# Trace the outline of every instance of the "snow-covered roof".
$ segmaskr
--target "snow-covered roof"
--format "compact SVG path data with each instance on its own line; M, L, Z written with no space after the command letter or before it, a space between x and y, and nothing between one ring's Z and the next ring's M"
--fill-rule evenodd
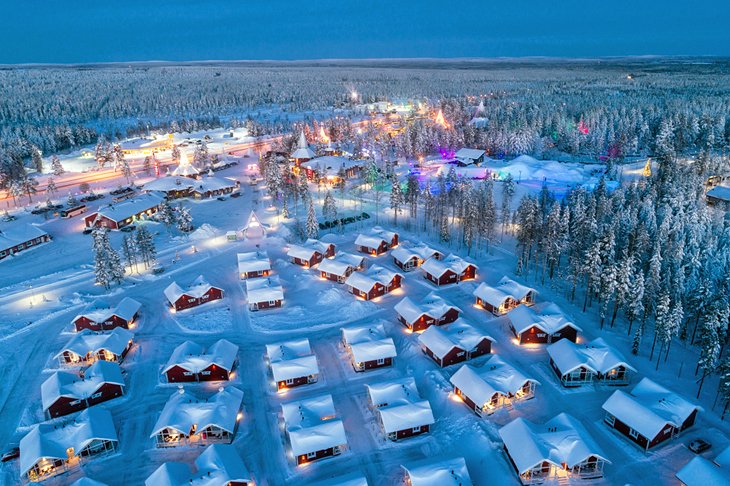
M173 170L172 175L175 176L182 176L189 177L194 176L199 174L199 172L189 161L188 157L186 153L181 151L179 163L177 167Z
M427 400L421 400L416 402L379 408L379 412L382 425L385 432L387 434L420 426L431 425L435 422L430 404Z
M729 445L715 457L714 462L720 466L729 470L730 470L730 445Z
M298 159L311 159L315 157L315 154L308 146L304 132L302 131L299 138L297 148L291 155L291 158Z
M414 246L410 246L406 244L401 244L391 252L391 256L396 260L402 263L406 262L413 258L417 258L421 260L427 260L437 255L443 255L438 251L422 243L420 243Z
M531 292L536 293L535 289L523 285L505 276L501 279L497 285L493 287L483 282L477 288L472 294L493 307L499 307L509 298L518 302L525 298Z
M246 280L247 301L250 303L255 303L284 300L283 289L280 283L278 276L271 276L263 278L253 279Z
M564 374L568 373L582 366L597 373L605 373L619 366L623 366L633 371L636 371L625 359L623 355L614 348L610 346L601 338L598 338L585 344L578 344L566 339L561 340L551 345L547 349L548 353L552 360L560 371Z
M714 187L707 191L706 195L723 201L730 202L730 185L726 184L722 184Z
M259 232L264 236L266 235L266 227L261 221L253 210L250 213L246 224L242 230L244 232L244 236L248 237L248 231L250 230L252 233Z
M615 391L602 406L605 411L649 439L653 439L669 423L678 429L695 410L703 410L699 406L694 404L647 378L643 378L633 389L630 393L619 390Z
M226 189L232 189L237 187L238 183L236 180L227 178L222 178L211 176L207 176L202 178L195 180L192 186L193 192L201 194L208 192L218 191Z
M683 485L690 486L729 485L730 481L728 477L730 471L701 456L695 456L675 474L676 478L680 480Z
M397 356L395 345L392 339L386 335L385 330L382 324L374 324L341 329L343 338L350 348L353 358L356 363L362 363L379 359L392 358Z
M333 259L326 259L321 262L318 267L318 270L330 274L344 277L350 269L358 268L362 266L364 261L364 257L359 256L343 252L338 252Z
M41 398L44 411L48 410L59 398L64 397L75 399L87 399L103 385L107 383L125 386L124 378L118 363L98 359L85 371L83 379L78 374L64 371L57 371L44 381L41 387Z
M207 447L195 461L196 472L192 473L187 464L171 462L163 464L149 476L145 482L145 486L226 486L232 482L240 482L247 483L252 482L251 476L234 446L226 444L214 444Z
M175 430L185 435L189 435L194 424L198 432L210 426L215 426L230 433L234 431L237 420L237 416L243 402L243 391L231 386L221 389L211 397L203 400L199 399L182 388L172 394L164 407L160 416L156 422L150 437L154 437L165 428Z
M84 329L73 336L60 352L54 356L57 358L67 351L83 357L90 353L94 354L100 351L105 350L119 356L123 353L135 335L130 331L121 327L117 327L109 333L102 334L93 332L87 329Z
M282 404L282 412L286 428L289 435L292 451L296 456L347 444L343 423L336 416L336 412L331 395L322 395L316 397Z
M421 265L421 269L428 274L439 277L450 270L458 275L462 273L470 266L477 266L453 254L450 254L441 260L433 258L427 260Z
M237 253L238 269L240 274L260 271L271 270L271 264L267 252L263 251L256 251L252 252Z
M284 361L298 357L307 356L313 354L311 348L309 340L305 337L300 339L266 345L267 352L270 362Z
M386 240L382 237L378 235L358 234L355 241L355 245L373 249L379 248L382 243L390 244L390 242Z
M203 347L198 344L191 341L186 341L175 348L163 371L165 373L175 366L177 366L194 373L198 373L212 365L215 365L230 372L237 358L239 347L229 341L221 338L208 348L207 352L203 352Z
M559 467L564 463L569 469L593 456L607 460L606 455L588 433L580 422L570 415L562 413L547 421L544 425L536 425L520 417L500 428L499 433L520 475L534 467L547 461Z
M118 441L111 414L108 410L101 407L92 407L83 411L72 421L62 425L47 423L35 425L30 431L20 442L20 468L21 476L25 476L31 468L43 458L65 460L69 457L67 451L70 447L77 454L95 440Z
M299 259L309 261L317 252L321 253L321 250L315 248L296 245L290 245L289 249L287 252L287 256Z
M0 227L0 251L8 250L18 245L43 236L47 236L48 233L36 226L29 224L16 223L14 224L7 224Z
M415 381L411 376L403 379L373 384L366 384L371 403L376 408L401 404L412 403L420 400L420 396Z
M461 390L468 397L479 406L489 402L495 393L505 395L516 394L527 382L540 383L536 380L528 377L498 356L494 354L487 363L478 369L465 364L450 378L450 382Z
M410 481L410 486L472 486L472 482L465 462L462 457L457 457L435 462L430 464L418 466L402 466L406 473Z
M452 349L457 348L467 351L471 351L485 339L494 342L492 337L482 332L462 319L460 318L448 325L442 326L430 326L418 337L418 341L434 353L435 356L442 358L448 354Z
M113 316L117 316L129 322L137 313L141 307L141 303L128 297L125 297L113 308L107 306L101 307L92 307L81 314L77 315L74 319L74 321L82 317L85 317L94 322L105 322Z
M468 148L460 148L455 154L455 158L462 160L475 160L481 157L485 154L484 150Z
M172 191L188 190L193 187L194 181L188 177L178 177L170 175L158 178L144 184L143 188L147 191L169 192Z
M194 280L190 286L185 289L179 286L176 282L172 282L164 291L165 296L172 305L180 298L185 295L195 298L200 298L211 289L215 288L201 275Z
M550 303L539 310L522 304L509 311L507 315L517 334L521 334L533 326L536 326L548 334L552 334L566 327L571 327L581 332L581 329L568 319L559 307L555 303Z
M319 373L318 363L315 355L311 355L303 356L271 363L272 374L276 383L283 381L315 375Z
M378 283L384 286L389 285L397 275L401 276L403 275L378 265L373 265L364 272L354 272L347 277L345 284L363 292L368 292Z
M386 230L379 226L373 226L370 231L371 234L379 236L385 240L389 245L392 241L392 240L398 236L398 233L392 231Z
M326 156L317 157L302 163L301 166L311 170L319 170L326 176L336 176L340 170L355 167L363 167L363 161L350 159L341 156L325 155ZM304 157L297 157L293 155L292 158L306 158Z
M449 310L454 309L461 313L461 309L448 303L435 292L431 292L419 303L417 304L407 297L394 306L395 311L408 322L413 322L417 320L425 314L434 319L438 319L444 316Z
M132 199L129 199L122 202L101 207L96 212L97 217L102 216L116 222L123 221L135 215L156 207L160 205L164 199L156 194L150 192L139 195Z

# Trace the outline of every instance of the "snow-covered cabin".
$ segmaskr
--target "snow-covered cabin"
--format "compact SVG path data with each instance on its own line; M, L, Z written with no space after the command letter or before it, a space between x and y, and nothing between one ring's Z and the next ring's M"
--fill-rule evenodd
M376 226L372 228L368 234L358 234L355 241L355 245L358 251L371 255L376 256L383 254L389 250L398 247L399 233L388 231Z
M183 150L180 153L178 165L171 173L172 176L181 177L187 177L192 178L197 177L200 173L198 169L191 164L187 154Z
M370 300L383 295L401 287L402 274L398 273L377 265L373 265L364 272L355 272L350 274L345 281L345 283L351 293L366 300Z
M81 374L64 371L57 371L44 381L41 387L41 398L43 411L50 419L70 414L123 395L125 390L125 381L118 363L106 361L96 361Z
M100 334L85 329L75 334L55 357L62 366L86 366L98 360L121 362L132 347L134 335L131 331L123 328L115 328L110 333Z
M145 481L145 486L254 486L254 482L243 461L234 446L226 444L211 444L194 461L195 471L193 472L187 464L174 462L164 463L153 472Z
M505 276L499 282L496 286L491 286L483 282L477 287L473 293L476 299L476 304L488 311L497 316L502 315L521 304L530 306L534 304L535 297L537 293L535 289L523 285Z
M253 210L251 211L248 218L246 225L242 228L241 232L244 239L250 239L257 240L266 237L267 233L266 227L260 220Z
M423 465L411 466L401 466L405 474L405 483L409 486L473 486L465 461L462 457L456 457L450 459L442 460Z
M191 341L186 341L176 347L162 372L168 383L189 382L229 381L238 362L238 346L225 339L221 339L212 344L205 352L202 346Z
M418 341L423 352L432 359L441 367L443 367L473 359L490 353L494 339L490 336L483 333L462 319L457 319L455 322L441 327L431 326L418 336Z
M415 332L419 332L424 330L433 325L437 326L452 323L457 319L462 311L461 309L448 303L435 292L430 292L423 300L417 303L407 297L395 305L394 309L398 315L399 321L409 329Z
M347 158L339 155L324 155L301 163L300 166L309 180L314 180L316 176L324 178L330 183L337 182L343 179L355 178L362 170L366 161Z
M428 432L435 421L429 402L421 398L418 392L415 381L412 377L400 380L374 384L366 384L371 405L376 412L383 431L388 439L395 441L409 437L420 435Z
M681 486L697 486L720 485L726 485L730 484L730 466L719 461L720 455L713 462L701 456L695 456L674 475L680 482ZM724 450L730 452L730 446Z
M292 262L306 268L310 268L319 263L324 259L333 257L335 253L335 245L330 243L326 243L315 239L309 239L302 245L290 245L287 254Z
M152 180L144 184L143 190L147 192L159 193L163 194L166 199L171 200L188 197L192 195L193 180L187 177L178 177L169 175Z
M135 320L138 316L141 305L138 301L125 296L113 309L101 303L95 304L83 313L76 316L72 321L75 329L78 332L84 329L88 329L92 331L103 331L112 330L118 327L127 329L132 328Z
M42 244L51 240L48 233L36 226L29 224L14 223L16 224L6 225L0 228L0 260L22 251Z
M465 404L479 416L489 415L500 409L508 407L514 403L530 399L534 397L536 386L540 384L537 380L528 377L513 366L494 354L487 363L478 369L465 364L450 378L456 396L462 399Z
M284 299L283 288L280 283L278 276L270 276L270 277L255 279L246 281L246 291L249 310L256 311L263 309L276 308L281 307Z
M564 387L575 387L595 382L608 385L627 385L632 375L636 371L614 347L609 346L601 337L585 344L576 344L566 339L561 340L547 348L551 366Z
M164 294L172 308L176 311L180 311L223 298L223 290L210 284L201 274L193 281L191 285L184 289L175 282L173 282L164 290Z
M145 193L134 198L118 203L102 207L84 218L84 223L87 228L92 228L101 227L118 230L139 220L143 220L156 213L160 204L163 202L163 198L153 193Z
M715 186L706 192L706 197L707 203L712 205L719 204L730 204L730 184L726 183Z
M200 399L181 388L171 395L164 407L150 435L154 440L157 447L175 447L189 445L204 445L216 443L231 443L236 433L241 415L243 392L235 387L229 386L225 388L220 387L218 392L206 399Z
M303 385L317 382L319 373L318 363L307 338L304 338L285 342L266 345L268 361L278 390L282 390Z
M208 176L197 179L193 181L193 185L190 193L197 199L206 199L231 194L240 190L240 181L232 179L212 176L208 174Z
M325 259L319 264L318 269L321 277L330 280L340 283L345 283L346 279L355 271L363 269L365 264L365 259L364 257L343 252L338 252L333 259Z
M83 411L70 422L59 424L44 423L33 426L28 434L20 440L20 476L32 482L42 481L77 467L94 458L113 453L118 447L118 439L110 411L102 408L94 407Z
M256 251L252 252L237 253L238 270L240 279L246 279L269 276L272 270L270 260L266 251Z
M562 310L555 303L549 303L538 310L521 304L507 313L510 323L510 327L519 344L534 343L539 344L554 343L562 339L567 339L573 342L577 342L578 332L583 331L565 316Z
M310 148L307 142L306 137L303 131L302 131L298 140L297 148L291 153L290 157L294 162L297 167L301 165L301 163L309 160L315 158L315 154Z
M343 344L349 355L354 370L358 372L383 367L392 366L397 354L393 339L387 336L383 324L367 324L359 326L346 328L341 328L342 340Z
M343 422L338 418L331 395L323 395L307 399L282 404L282 412L285 429L297 466L340 454L348 448Z
M502 439L505 451L520 480L523 485L541 484L547 480L561 478L588 480L602 478L605 463L610 463L606 455L578 420L565 413L561 413L540 426L519 417L499 429L499 434Z
M460 165L464 166L475 165L479 166L480 164L484 162L485 154L484 150L469 148L460 148L455 154L455 158Z
M404 271L410 271L420 266L426 261L432 258L439 260L445 256L442 253L422 243L412 246L402 244L392 251L391 255L395 264Z
M702 408L647 378L643 378L629 393L619 390L615 391L603 405L603 409L606 413L604 420L606 424L628 438L646 451L663 442L674 437L694 424L698 413Z
M453 254L451 254L439 260L434 258L425 261L421 266L424 278L439 286L476 278L477 266Z

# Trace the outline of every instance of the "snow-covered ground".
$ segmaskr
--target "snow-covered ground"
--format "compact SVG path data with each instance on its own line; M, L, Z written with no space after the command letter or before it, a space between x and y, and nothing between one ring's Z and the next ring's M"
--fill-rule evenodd
M513 345L505 318L496 318L473 306L472 291L481 280L494 285L504 274L514 278L515 259L509 239L478 260L478 279L437 289L417 271L406 273L402 289L369 302L353 298L344 286L319 278L318 274L287 261L287 233L277 215L263 207L264 191L243 183L243 196L237 199L183 202L190 207L196 226L211 225L188 238L172 235L159 223L145 223L154 234L164 274L136 273L107 293L94 284L90 236L81 234L81 219L43 221L42 217L23 213L15 223L38 223L55 238L52 242L0 262L0 367L3 371L3 385L0 389L0 445L15 444L40 417L40 385L56 364L50 359L70 337L70 321L84 306L100 297L114 303L127 295L143 303L140 322L134 330L136 344L123 365L128 380L126 396L98 406L111 410L120 439L119 452L44 483L53 486L67 485L83 474L111 485L139 484L164 461L193 461L201 448L156 449L148 436L170 393L170 385L162 384L159 372L176 346L189 339L206 347L222 337L240 346L239 371L231 384L244 390L244 416L234 444L259 485L309 484L360 473L374 486L399 484L403 474L400 466L462 455L475 485L518 484L517 477L502 450L497 429L517 416L540 423L564 411L578 418L609 457L604 484L673 484L675 472L693 456L684 445L690 438L705 437L715 444L710 456L728 444L729 427L712 411L714 387L706 385L700 401L707 411L701 414L697 425L678 438L646 454L603 426L601 405L614 390L600 385L572 391L561 387L549 366L546 349ZM393 306L407 295L417 302L433 291L464 310L464 318L497 340L493 351L540 381L535 398L482 420L450 396L449 378L460 366L439 369L419 348L416 334L409 334L397 320ZM349 450L340 456L299 467L293 465L280 425L281 403L312 397L326 393L332 394L338 417L344 421ZM436 421L430 434L394 443L385 440L368 402L366 384L413 376L421 396L431 402ZM539 301L556 301L584 331L584 340L601 336L620 349L640 372L634 382L647 375L671 389L693 399L695 352L678 343L672 352L685 358L682 373L666 364L657 373L645 356L630 357L630 342L622 323L600 332L594 310L584 314L560 292L531 280L523 282L539 289ZM307 336L320 364L319 383L292 389L282 394L273 392L271 375L264 359L266 344ZM283 308L250 313L236 268L236 252L253 251L257 244L267 251L285 290ZM340 341L340 327L382 321L399 352L394 367L355 374ZM223 300L192 310L171 314L162 292L171 281L189 282L201 274L226 292ZM252 208L271 229L263 241L227 241L221 234L243 227ZM327 235L339 250L353 252L357 226L353 225L342 235ZM0 466L0 484L19 484L18 461ZM185 385L191 389L210 396L220 383ZM244 164L222 171L221 175L244 179ZM397 271L388 254L367 261ZM396 227L402 240L419 241L422 237ZM455 251L434 241L425 241L445 253ZM119 249L121 234L113 233L112 244ZM381 226L391 218L381 213ZM479 365L489 358L483 356L473 362Z

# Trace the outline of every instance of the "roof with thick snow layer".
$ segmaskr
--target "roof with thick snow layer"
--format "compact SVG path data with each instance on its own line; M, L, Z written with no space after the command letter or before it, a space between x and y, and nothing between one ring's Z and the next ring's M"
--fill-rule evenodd
M564 464L571 468L593 456L607 460L607 456L588 433L581 423L573 417L565 413L561 413L548 421L543 425L537 425L520 417L500 428L499 433L520 475L543 462L549 462L559 467Z
M276 382L278 382L315 375L319 373L318 363L315 355L311 355L298 357L286 360L273 362L271 364L272 374Z
M378 410L383 428L386 434L409 429L420 426L432 425L435 421L430 404L427 400L420 400L415 402L378 408Z
M29 224L7 224L0 227L0 251L8 250L18 245L40 237L48 235L48 233L36 226Z
M375 408L410 403L421 400L415 381L411 376L404 379L365 385L368 390L369 397L372 404Z
M633 389L630 393L619 390L615 391L602 406L605 411L649 439L653 439L668 423L678 428L696 410L703 410L700 406L696 405L673 392L647 378L643 378Z
M244 273L268 270L271 270L271 264L268 255L265 251L256 251L252 252L237 253L237 257L239 273Z
M391 252L391 256L396 260L402 263L406 262L413 258L416 258L424 261L438 255L443 255L438 251L422 243L417 244L419 245L412 246L404 244L401 244Z
M386 335L383 324L375 324L373 325L364 325L341 329L344 341L349 345L354 361L360 363L379 359L392 358L397 356L395 345L392 339Z
M139 310L141 307L141 303L128 297L124 297L114 308L108 307L92 307L75 317L74 321L82 317L85 317L92 321L97 323L105 321L116 315L129 322Z
M192 427L196 424L196 430L200 431L210 426L215 426L230 433L234 431L237 420L237 415L241 408L244 392L232 386L221 389L210 398L202 400L181 388L171 395L164 407L160 416L156 422L150 437L154 437L164 429L169 428L186 435L190 434Z
M273 301L284 300L283 289L277 276L263 277L265 278L250 279L246 280L246 285L247 301L250 303L255 303Z
M440 277L449 270L459 275L465 271L470 266L477 266L453 254L449 254L449 255L440 260L433 258L427 260L421 265L421 269L425 272L436 277Z
M124 377L118 364L113 362L98 360L85 371L83 379L78 374L64 371L57 371L44 381L41 387L41 395L43 410L48 410L59 398L64 397L75 399L87 399L106 383L117 384L125 387Z
M718 199L725 201L730 202L730 184L722 184L714 187L707 191L706 195Z
M316 248L297 245L290 245L289 249L287 252L287 256L300 259L308 261L317 253L322 254L321 250Z
M601 337L585 344L578 344L566 339L561 340L551 345L547 349L549 355L562 374L566 374L580 367L584 367L596 373L605 373L619 366L623 366L629 370L636 371L625 359L623 355L614 348L609 346Z
M195 473L191 472L190 468L187 464L172 462L163 464L145 480L145 486L226 486L231 482L252 482L251 476L233 445L224 444L214 444L207 447L195 461Z
M457 387L468 397L479 406L489 402L494 394L515 395L527 382L540 383L536 380L528 377L498 356L494 354L486 364L479 368L465 364L450 378L450 382Z
M21 476L26 475L29 470L43 458L64 460L68 458L67 450L72 447L76 455L95 440L118 441L111 414L108 410L101 407L91 407L81 412L74 420L61 425L48 423L44 423L33 426L30 431L20 442L20 464Z
M321 262L318 267L319 271L335 275L344 277L349 270L361 267L364 263L364 257L350 254L343 252L338 252L333 259L326 259Z
M354 272L346 279L345 284L363 292L368 292L378 283L384 286L388 285L394 280L396 276L403 276L401 274L377 265L373 265L363 272Z
M501 279L497 285L493 287L483 282L474 290L473 295L495 307L500 307L509 297L518 302L525 298L531 292L536 293L535 289L523 285L505 276Z
M430 292L421 302L417 303L407 297L394 306L395 311L408 322L414 322L424 315L428 316L435 319L439 319L445 315L449 310L454 309L461 313L461 309L446 302L444 299L434 292Z
M317 157L302 163L301 166L307 169L320 171L323 175L330 176L336 176L339 172L342 169L346 170L353 167L363 167L363 160L350 159L342 156L326 155L325 156ZM292 158L307 158L305 157L297 157L293 155ZM299 152L299 148L296 152L295 153Z
M437 357L442 358L454 348L458 348L467 351L472 350L485 339L494 342L492 337L482 332L462 319L460 318L451 324L443 326L431 326L418 336L418 341L432 351Z
M164 291L164 293L169 302L174 304L178 299L185 295L195 298L199 298L201 297L210 290L215 287L210 284L201 274L194 280L190 286L184 289L175 282L172 282Z
M402 466L406 473L410 481L411 486L472 486L472 482L465 461L461 456L454 458L434 462L430 464L417 466Z
M135 215L156 207L163 203L163 198L153 193L145 193L119 203L112 204L99 208L96 213L97 217L102 216L116 222L121 222Z
M547 333L552 334L566 327L571 327L579 331L583 331L571 321L567 317L557 305L552 302L538 310L532 307L522 304L509 311L507 315L517 334L520 334L535 326Z
M708 460L701 456L695 456L675 474L676 478L685 486L695 486L726 485L730 484L730 480L728 476L730 472L726 469L713 462Z
M101 334L85 329L75 334L64 347L55 357L57 358L67 351L83 357L90 353L94 354L104 350L108 351L118 356L122 354L134 336L132 332L124 328L118 327L107 333Z
M266 345L267 352L270 362L283 361L299 357L311 355L312 352L309 340L306 338L296 339L284 342Z
M386 245L391 242L378 235L358 234L355 241L355 245L372 249L376 249L380 247L382 243L386 243Z
M484 155L485 151L480 149L466 148L460 148L455 154L455 158L462 160L475 160Z
M346 444L347 442L342 422L336 418L336 412L331 395L322 395L316 397L282 404L282 411L285 424L290 440L292 450L295 455L300 455L333 447Z
M229 341L224 339L220 339L210 346L205 353L203 347L198 344L191 341L186 341L175 348L163 371L165 373L175 366L180 367L190 372L197 373L213 365L218 366L230 372L237 358L239 347Z

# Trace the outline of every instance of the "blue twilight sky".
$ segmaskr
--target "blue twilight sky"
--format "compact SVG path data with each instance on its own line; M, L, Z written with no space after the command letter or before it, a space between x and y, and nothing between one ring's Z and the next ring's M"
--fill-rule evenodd
M582 57L636 55L730 55L730 2L726 0L442 0L337 0L0 0L0 64L23 63L66 63L157 60L281 60L343 58L464 57L508 57L531 56Z

